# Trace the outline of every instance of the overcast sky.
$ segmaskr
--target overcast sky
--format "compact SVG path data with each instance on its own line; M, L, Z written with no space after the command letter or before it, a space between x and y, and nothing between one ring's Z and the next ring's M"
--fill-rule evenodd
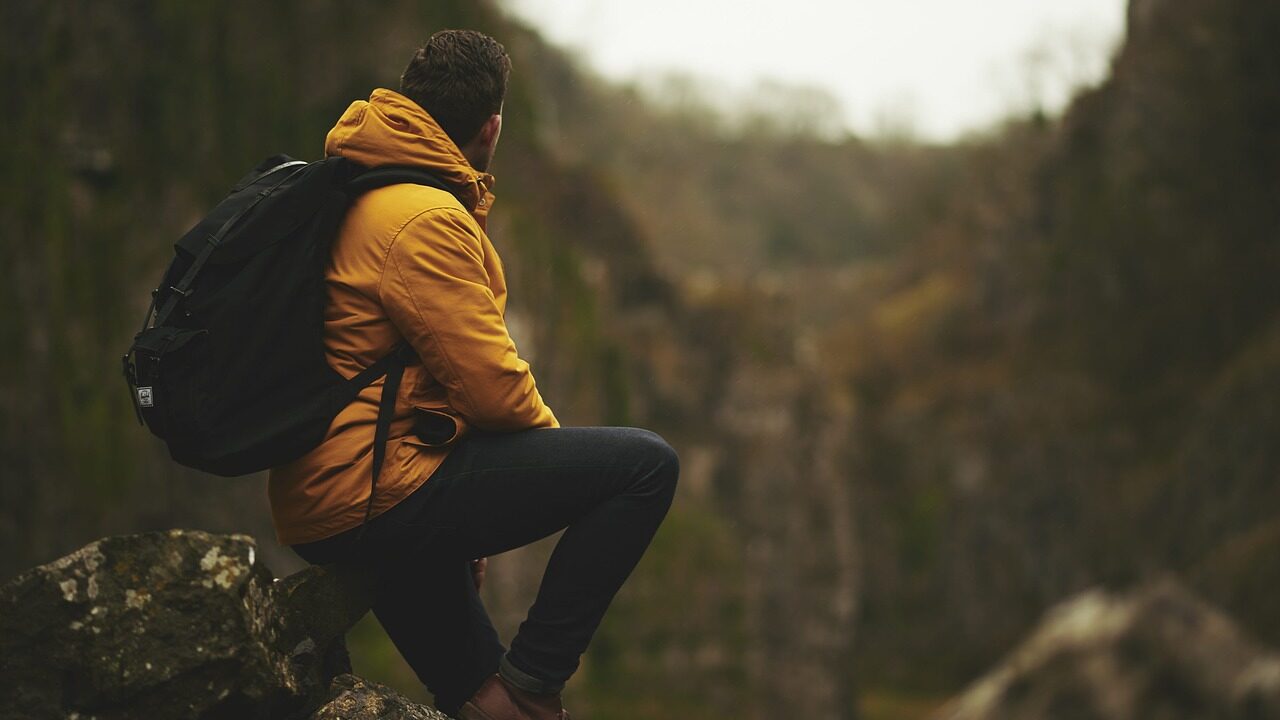
M871 133L908 126L922 137L943 141L991 124L1009 113L1040 105L1056 112L1079 84L1094 82L1105 75L1110 57L1123 33L1125 0L778 0L504 0L506 6L556 43L573 50L600 73L616 80L640 79L669 71L692 73L744 90L764 78L825 88L840 101L848 126L857 133Z

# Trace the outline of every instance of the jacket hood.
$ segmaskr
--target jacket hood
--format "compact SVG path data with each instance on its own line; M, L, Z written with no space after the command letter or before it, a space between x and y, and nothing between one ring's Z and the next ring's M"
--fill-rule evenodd
M494 182L493 175L479 172L472 167L457 146L432 117L414 101L392 90L380 88L374 90L367 101L357 100L350 105L327 135L325 143L325 156L341 156L370 168L391 165L409 165L422 167L434 172L447 183L460 189L460 198L470 211L482 217L487 214L493 200L491 189Z

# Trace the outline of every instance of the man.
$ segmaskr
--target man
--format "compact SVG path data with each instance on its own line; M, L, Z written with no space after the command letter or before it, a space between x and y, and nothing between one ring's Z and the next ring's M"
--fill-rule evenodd
M422 362L406 368L368 524L361 528L369 495L374 431L382 383L369 387L335 419L322 445L290 464L272 469L269 490L278 537L311 563L357 562L376 575L373 612L443 711L468 720L567 719L559 697L612 598L640 558L671 504L679 465L671 446L650 431L628 428L562 428L539 394L528 364L519 357L504 322L506 291L502 264L485 231L493 180L487 171L499 138L510 61L500 43L475 31L442 31L415 53L401 80L400 93L381 88L351 105L326 137L326 151L369 166L410 165L429 169L456 190L454 194L427 186L403 184L372 190L353 203L334 243L327 275L325 345L329 364L349 378L406 340ZM534 542L567 527L545 571L536 600L507 651L500 643L479 597L485 557Z

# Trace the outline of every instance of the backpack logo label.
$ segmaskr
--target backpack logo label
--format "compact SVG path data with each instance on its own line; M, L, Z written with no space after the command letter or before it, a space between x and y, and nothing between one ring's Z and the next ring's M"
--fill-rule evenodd
M139 404L142 407L149 408L154 406L153 388L150 386L137 387L137 393Z

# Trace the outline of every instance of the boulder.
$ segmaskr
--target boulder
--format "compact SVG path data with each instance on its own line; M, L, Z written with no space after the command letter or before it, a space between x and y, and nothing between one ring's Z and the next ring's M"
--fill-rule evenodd
M57 561L24 572L0 590L0 719L93 718L104 720L131 718L302 718L327 701L331 703L330 680L350 669L342 639L347 628L369 609L360 577L330 568L313 567L278 582L259 560L251 537L176 530L100 539Z
M935 720L1143 720L1199 720L1205 718L1250 720L1280 717L1280 656L1262 649L1245 637L1224 614L1194 596L1173 580L1164 580L1126 594L1113 594L1100 590L1089 591L1052 609L1031 636L993 670L935 715Z

